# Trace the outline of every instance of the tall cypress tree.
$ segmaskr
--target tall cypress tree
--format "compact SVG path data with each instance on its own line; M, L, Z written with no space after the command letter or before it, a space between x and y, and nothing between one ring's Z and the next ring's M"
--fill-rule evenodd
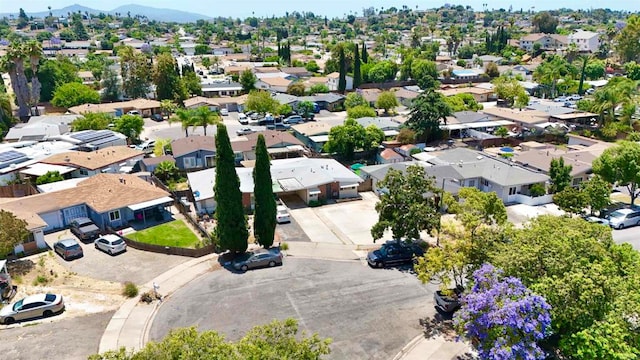
M368 63L368 55L366 47L366 45L363 41L362 50L362 62L364 63Z
M273 244L276 224L276 217L277 207L273 192L271 175L270 170L270 157L265 142L264 135L258 135L256 149L256 163L253 171L254 183L255 212L254 215L254 235L257 243L261 245L265 248L269 248Z
M354 47L354 65L353 72L354 70L353 83L353 88L356 89L361 83L361 78L362 76L360 67L361 65L360 57L359 53L358 44L356 43Z
M216 229L216 236L222 249L229 250L233 252L245 252L248 246L248 234L247 223L244 212L242 202L242 194L240 190L240 183L235 168L234 154L230 142L225 124L217 124L216 151L216 175L214 189L214 196L216 203L216 208L215 217L217 222Z
M339 52L339 73L338 88L338 92L343 93L345 92L346 88L346 66L344 50L344 46L341 46Z

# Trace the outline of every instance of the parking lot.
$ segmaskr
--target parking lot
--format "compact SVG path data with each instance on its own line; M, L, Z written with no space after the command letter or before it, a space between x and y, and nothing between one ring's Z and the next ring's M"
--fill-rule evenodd
M112 256L94 248L93 244L87 244L79 242L85 255L81 258L67 261L56 255L56 259L68 269L80 275L96 279L118 282L130 281L140 285L145 283L175 266L191 259L186 257L147 252L129 248L126 252ZM54 243L60 239L71 238L76 238L68 229L46 235L45 240L51 249Z

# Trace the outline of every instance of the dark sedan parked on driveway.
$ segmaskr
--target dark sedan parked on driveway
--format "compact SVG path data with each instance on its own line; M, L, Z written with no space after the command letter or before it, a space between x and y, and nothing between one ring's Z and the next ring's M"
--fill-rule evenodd
M246 253L237 257L231 261L231 264L234 269L240 271L248 271L246 270L262 267L272 267L283 264L283 256L279 249L257 249Z
M407 242L400 240L391 240L383 244L380 249L369 252L367 256L367 260L370 266L379 268L404 264L413 261L414 257L423 255L424 251L418 244Z
M84 217L80 217L75 219L70 222L69 227L72 233L76 236L82 241L88 242L89 241L96 238L100 235L100 229L88 218Z

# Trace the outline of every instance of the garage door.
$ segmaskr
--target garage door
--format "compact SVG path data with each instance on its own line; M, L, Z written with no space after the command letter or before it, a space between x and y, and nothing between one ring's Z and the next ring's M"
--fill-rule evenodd
M82 217L87 217L87 213L86 206L84 205L81 205L72 207L63 210L64 216L65 224L68 224L74 219Z
M47 227L43 231L47 231L55 229L63 228L63 226L59 212L60 211L56 211L54 212L40 214L40 217L47 223Z

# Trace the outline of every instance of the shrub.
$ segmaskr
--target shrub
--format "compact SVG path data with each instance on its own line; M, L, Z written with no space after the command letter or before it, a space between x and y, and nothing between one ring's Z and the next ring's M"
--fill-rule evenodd
M33 282L33 286L42 285L46 285L49 281L49 280L46 276L42 275L38 275L34 280Z
M130 298L137 296L139 292L138 288L134 283L130 282L125 282L123 290L123 296Z
M530 186L530 195L533 197L537 197L542 196L546 194L545 186L539 183L537 183Z
M284 242L283 241L280 245L280 250L282 251L286 251L290 248L289 247L288 243Z

